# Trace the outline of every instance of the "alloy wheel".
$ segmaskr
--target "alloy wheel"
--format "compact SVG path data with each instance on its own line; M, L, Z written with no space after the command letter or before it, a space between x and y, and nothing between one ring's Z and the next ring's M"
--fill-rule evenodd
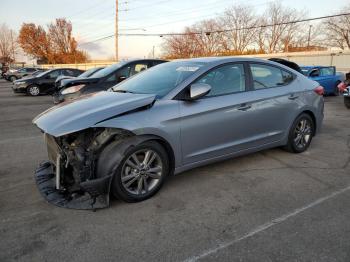
M38 87L36 86L31 86L30 88L29 86L29 91L30 95L35 96L39 95L40 91Z
M163 164L161 159L158 153L153 150L149 149L142 149L130 155L126 160L123 166L121 176L121 181L123 186L126 191L132 194L137 195L141 195L146 194L150 192L160 183L163 170Z
M312 126L309 120L304 118L302 119L301 119L295 128L294 135L294 141L295 145L298 149L302 149L306 147L309 143L312 136Z

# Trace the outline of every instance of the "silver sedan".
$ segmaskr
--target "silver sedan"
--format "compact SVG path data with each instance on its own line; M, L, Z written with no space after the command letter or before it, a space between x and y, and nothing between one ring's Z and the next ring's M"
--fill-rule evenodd
M49 161L41 165L36 172L36 178L39 189L48 201L57 205L72 208L99 208L108 206L110 192L118 198L128 202L134 202L144 200L155 194L161 187L167 176L210 163L274 147L283 147L290 152L299 153L304 152L309 146L313 137L320 131L323 118L323 87L290 68L274 62L256 59L223 57L225 58L205 58L173 61L156 66L131 78L107 91L81 97L74 101L56 106L38 116L33 122L45 133L49 156Z

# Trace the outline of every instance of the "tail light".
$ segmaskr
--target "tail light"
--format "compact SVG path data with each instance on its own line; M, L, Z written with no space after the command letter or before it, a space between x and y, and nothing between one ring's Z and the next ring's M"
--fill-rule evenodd
M347 87L347 83L346 85L344 82L340 82L342 83L338 84L338 87L337 85L339 92L343 93Z
M315 88L314 91L315 93L321 96L324 95L324 88L321 86L319 86Z

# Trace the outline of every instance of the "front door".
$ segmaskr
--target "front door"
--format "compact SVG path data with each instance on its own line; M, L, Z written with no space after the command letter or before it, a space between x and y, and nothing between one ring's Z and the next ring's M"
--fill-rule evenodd
M243 120L250 114L249 109L249 105L244 102L249 100L246 95L246 76L244 64L233 63L224 65L210 71L194 82L197 83L205 83L211 85L211 90L208 95L200 99L193 101L180 101L181 125L181 137L183 160L183 164L187 164L204 160L230 153L234 150L235 146L245 139L246 129Z
M60 74L61 74L61 70L57 69L58 70L54 70L43 76L41 80L40 81L40 86L41 92L49 92L54 87L55 81Z

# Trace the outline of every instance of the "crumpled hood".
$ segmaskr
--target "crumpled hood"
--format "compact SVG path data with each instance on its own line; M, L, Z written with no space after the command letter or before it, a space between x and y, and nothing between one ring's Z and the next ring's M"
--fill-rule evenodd
M153 103L155 99L155 95L149 94L137 94L110 92L106 91L87 95L71 101L62 103L47 110L36 117L32 122L36 125L44 132L56 137L82 130L93 126L97 123L121 114Z
M14 83L23 82L31 82L35 81L36 77L36 76L29 75L27 76L26 76L14 81Z
M80 84L87 84L94 83L98 82L100 78L83 78L75 77L77 78L70 79L66 79L62 80L61 84L61 88L65 88L66 87L75 85Z

